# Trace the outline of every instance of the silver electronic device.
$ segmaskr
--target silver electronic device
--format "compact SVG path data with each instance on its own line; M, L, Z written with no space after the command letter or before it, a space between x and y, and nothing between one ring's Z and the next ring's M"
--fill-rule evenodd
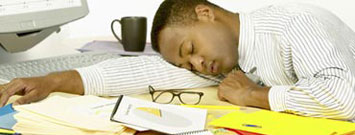
M0 0L0 49L3 49L7 52L13 53L16 52L21 52L27 50L31 48L43 40L47 37L54 32L59 31L61 25L62 25L81 18L85 16L89 13L87 2L86 0Z

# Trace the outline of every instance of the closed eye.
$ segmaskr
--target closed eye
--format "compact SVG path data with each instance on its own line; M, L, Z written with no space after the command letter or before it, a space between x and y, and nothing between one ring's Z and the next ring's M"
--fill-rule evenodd
M191 44L190 55L193 55L195 50L194 49L194 45L191 41ZM193 71L194 70L193 63L192 65L189 61L190 71Z
M190 54L194 54L195 49L194 51L194 45L195 44L191 43L191 47Z

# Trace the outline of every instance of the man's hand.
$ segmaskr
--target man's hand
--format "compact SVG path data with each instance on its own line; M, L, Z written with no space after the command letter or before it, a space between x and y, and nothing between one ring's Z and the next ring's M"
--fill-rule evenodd
M44 77L36 77L34 78L21 78L15 79L10 82L9 83L4 85L4 86L0 92L0 106L4 106L10 97L16 94L17 95L21 95L24 97L22 97L17 100L16 100L14 104L24 104L33 102L41 100L45 98L54 90L55 86L53 81Z
M15 79L8 83L0 87L0 107L4 106L12 95L21 95L24 96L20 98L13 104L25 104L33 102L39 101L45 98L52 92L63 92L77 94L84 94L83 85L79 74L75 71L65 71L67 72L53 73L46 76L40 77L25 78L21 78Z
M242 106L250 106L262 108L266 109L270 109L270 107L268 101L268 92L270 88L268 87L262 87L258 85L249 79L245 74L240 71L235 71L237 72L232 72L228 74L228 75L222 82L219 86L218 91L218 97L222 100L230 102L230 103Z

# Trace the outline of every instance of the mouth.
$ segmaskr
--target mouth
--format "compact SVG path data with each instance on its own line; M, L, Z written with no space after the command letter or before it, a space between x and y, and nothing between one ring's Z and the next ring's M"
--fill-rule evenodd
M209 64L208 68L209 72L213 74L217 73L218 69L218 66L216 62L215 61L211 61Z

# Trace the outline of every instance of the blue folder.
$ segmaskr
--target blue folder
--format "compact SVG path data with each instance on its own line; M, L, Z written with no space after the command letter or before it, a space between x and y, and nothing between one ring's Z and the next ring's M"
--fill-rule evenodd
M10 104L5 106L1 108L0 109L0 128L5 129L12 129L12 128L17 122L14 118L14 114L15 114L18 112L13 109L12 104Z

